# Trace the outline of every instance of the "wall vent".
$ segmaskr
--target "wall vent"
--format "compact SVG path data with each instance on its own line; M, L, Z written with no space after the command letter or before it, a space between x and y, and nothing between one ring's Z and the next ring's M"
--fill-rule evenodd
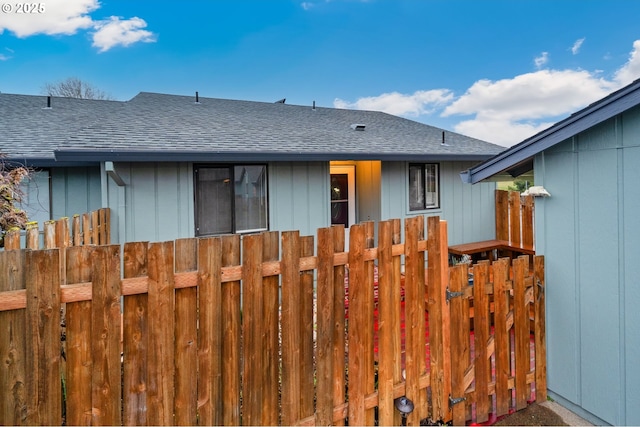
M366 126L365 124L353 124L350 126L352 130L358 131L364 131Z

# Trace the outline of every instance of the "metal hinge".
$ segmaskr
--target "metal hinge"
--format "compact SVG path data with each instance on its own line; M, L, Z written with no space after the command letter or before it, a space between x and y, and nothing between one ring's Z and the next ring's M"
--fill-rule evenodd
M466 401L466 397L452 398L450 394L449 397L449 408L451 408L455 405L464 401Z
M464 295L464 293L460 291L461 292L451 292L448 287L446 290L446 301L447 303L452 299L456 297L459 297Z

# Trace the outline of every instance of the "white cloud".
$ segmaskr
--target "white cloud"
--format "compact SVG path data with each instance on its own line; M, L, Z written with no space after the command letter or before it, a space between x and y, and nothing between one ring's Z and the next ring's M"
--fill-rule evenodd
M466 93L445 108L442 116L465 115L475 115L473 119L461 122L453 128L457 131L481 139L507 146L512 145L540 131L564 116L581 108L605 96L619 86L615 83L601 78L596 74L581 70L542 70L498 81L480 80L473 84Z
M640 39L633 43L628 61L616 71L610 79L605 78L600 70L589 71L578 69L555 70L545 69L519 75L511 78L494 81L486 79L476 81L463 95L456 98L448 88L429 91L418 91L411 95L404 95L395 92L372 97L361 98L352 103L338 99L333 102L336 108L348 108L378 110L401 116L416 117L441 112L441 117L451 118L461 116L468 116L452 126L454 131L473 137L506 146L511 146L547 128L560 120L639 78L640 74ZM547 58L545 53L539 58Z
M155 36L152 32L145 30L147 23L142 19L136 17L126 20L122 20L121 18L112 16L109 20L96 23L95 27L96 31L93 35L93 46L99 48L99 52L104 52L115 46L121 45L125 47L137 42L155 42Z
M571 48L571 51L573 55L577 55L578 54L581 47L585 40L585 38L581 38L577 40L576 41Z
M89 14L99 8L99 0L49 0L40 4L45 8L41 13L0 13L0 34L6 30L13 33L18 37L23 38L38 34L55 35L59 34L66 35L74 34L79 30L90 28L94 24ZM5 4L17 7L18 3L10 3Z
M640 40L636 40L633 44L633 49L630 54L629 61L618 70L615 75L615 81L621 86L627 85L640 77Z
M534 61L536 68L539 69L543 67L548 61L548 52L542 52L541 55L535 58Z
M352 109L381 111L395 115L416 117L420 115L433 113L436 107L440 108L450 102L453 98L451 91L443 89L437 89L426 91L418 91L412 94L402 94L397 92L387 93L377 96L360 98L356 101L352 103L336 98L334 101L334 107L339 108L348 108Z
M5 61L9 59L11 58L3 54L0 54L0 61Z
M100 52L104 52L115 46L128 46L137 42L153 42L157 38L153 33L144 29L148 25L143 19L136 17L129 19L124 19L112 16L106 20L95 20L89 15L100 8L99 0L48 0L48 2L34 3L43 7L42 13L21 14L17 13L0 13L0 35L6 30L18 37L23 38L39 34L52 35L72 35L82 30L93 29L93 46L98 48ZM18 3L8 3L4 6L17 7Z

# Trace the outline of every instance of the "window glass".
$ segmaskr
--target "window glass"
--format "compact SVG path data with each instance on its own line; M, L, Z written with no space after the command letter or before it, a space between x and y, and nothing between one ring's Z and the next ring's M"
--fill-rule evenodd
M409 210L414 211L439 208L439 175L438 164L410 164L408 173L409 203Z
M262 165L239 165L234 167L235 183L235 210L236 232L244 232L262 230L267 230L267 208L266 177L266 166Z
M266 165L236 165L234 166L200 166L195 169L196 179L196 236L267 230L268 226L268 217L266 169Z

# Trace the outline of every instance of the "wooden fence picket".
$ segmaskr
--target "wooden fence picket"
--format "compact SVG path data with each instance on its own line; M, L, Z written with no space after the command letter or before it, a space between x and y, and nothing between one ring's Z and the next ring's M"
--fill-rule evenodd
M222 340L222 369L223 425L241 425L240 413L241 379L241 367L240 363L241 357L240 349L241 333L241 284L239 279L226 282L222 284L222 329L223 333ZM240 235L227 235L222 237L222 267L236 267L240 265Z
M280 304L279 285L279 275L271 274L262 279L263 316L262 321L264 334L262 342L263 346L262 352L262 392L261 425L279 425L279 416L278 394L279 388L279 361L280 357L279 336L279 308ZM279 260L279 253L280 236L278 232L265 232L262 239L263 245L262 251L264 263L273 263Z
M66 367L67 371L66 384L66 421L68 425L87 425L91 423L92 413L92 371L93 367L92 352L92 308L93 300L85 301L67 302L66 307ZM92 280L92 256L94 248L90 246L74 246L66 249L67 267L66 272L67 284L71 286Z
M147 292L138 294L125 295L123 303L123 350L124 355L123 384L124 425L146 425L148 413L147 400L148 379L147 370L147 357L149 350L148 334L149 322L148 297ZM130 279L148 276L148 242L133 242L124 244L123 257L123 278Z
M337 263L333 268L334 301L333 306L335 320L333 334L334 339L333 344L333 403L334 408L344 408L345 397L346 393L346 363L345 359L346 343L345 295L345 267L344 263ZM345 247L345 230L343 225L336 225L331 227L333 235L333 248L334 254L339 254L344 253ZM334 422L338 427L345 424L346 411L344 409L338 412L337 418L334 411Z
M197 359L198 355L197 344L198 311L193 308L198 307L197 300L197 287L184 287L175 290L175 405L174 409L175 425L197 425ZM175 240L175 273L183 273L197 271L198 265L197 242L196 238L188 238Z

